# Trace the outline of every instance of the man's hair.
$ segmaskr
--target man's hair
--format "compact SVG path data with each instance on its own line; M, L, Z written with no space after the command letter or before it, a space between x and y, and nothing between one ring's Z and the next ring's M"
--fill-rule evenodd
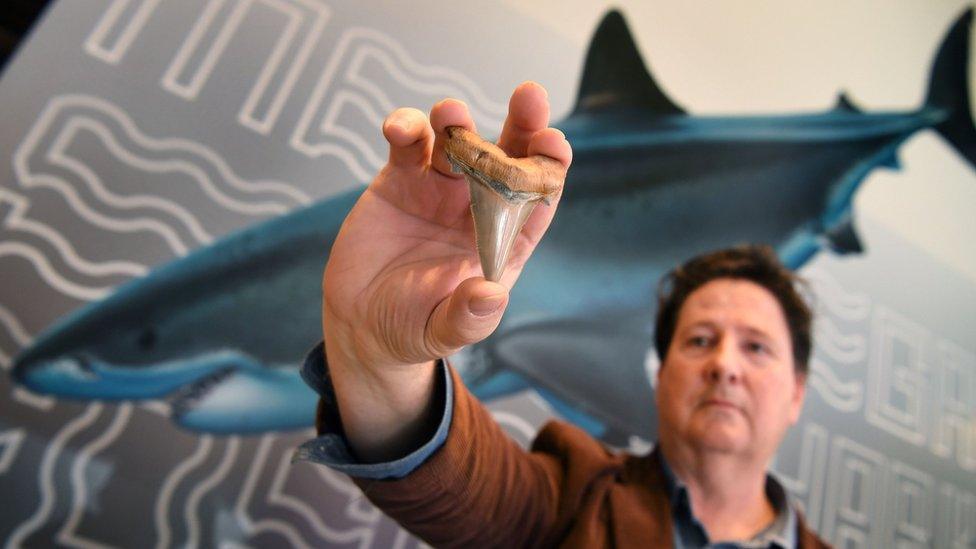
M804 282L782 264L769 246L761 245L742 245L698 256L677 267L662 278L658 292L658 306L655 330L655 343L658 357L663 364L672 340L680 311L688 296L711 280L727 278L751 281L768 290L779 303L786 319L791 339L795 372L806 376L812 341L811 333L812 311L798 289Z

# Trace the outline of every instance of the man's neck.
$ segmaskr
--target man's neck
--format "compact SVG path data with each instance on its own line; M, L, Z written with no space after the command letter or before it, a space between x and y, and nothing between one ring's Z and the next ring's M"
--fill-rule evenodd
M764 463L752 463L735 455L684 448L662 447L662 453L672 471L680 482L686 486L694 517L702 523L712 542L723 541L748 540L761 531L775 519L776 513L765 493L766 468Z

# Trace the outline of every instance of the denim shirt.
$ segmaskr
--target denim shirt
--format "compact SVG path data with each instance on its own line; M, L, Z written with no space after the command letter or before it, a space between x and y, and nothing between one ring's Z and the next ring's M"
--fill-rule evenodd
M776 513L776 517L770 525L750 540L739 542L727 542L711 543L703 525L694 517L687 488L675 475L665 459L663 452L658 452L666 482L667 494L671 507L674 530L674 549L697 548L734 549L791 549L797 546L797 523L796 512L790 503L786 489L771 475L767 474L765 491Z
M340 427L330 426L330 430L298 446L291 461L308 461L324 465L351 476L373 479L401 478L407 476L443 445L447 438L453 411L453 386L447 364L442 360L436 364L443 382L444 406L441 419L433 436L419 447L405 456L389 462L365 464L356 459ZM766 492L777 514L771 525L748 542L727 542L712 544L700 522L693 516L687 489L677 478L661 455L661 461L665 476L674 525L674 544L676 549L704 548L729 549L790 549L796 546L796 515L785 489L772 475L767 475ZM329 376L324 354L324 347L321 342L306 357L301 372L303 380L321 396L323 406L330 408L327 414L339 418L333 385Z
M441 420L431 439L407 455L389 462L364 464L356 459L341 428L323 433L299 446L293 456L292 461L308 461L325 465L350 476L373 479L401 478L407 476L443 445L447 437L453 410L453 386L448 369L443 361L438 361L439 374L443 380L444 394L444 409ZM330 408L328 415L339 418L334 389L327 370L324 353L324 346L321 342L306 357L301 372L302 379L321 396L323 406Z

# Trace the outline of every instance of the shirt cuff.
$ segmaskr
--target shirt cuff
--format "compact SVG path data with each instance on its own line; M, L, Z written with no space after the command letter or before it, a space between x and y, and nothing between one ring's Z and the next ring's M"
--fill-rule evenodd
M405 456L395 460L381 463L363 463L355 459L343 430L334 391L328 371L323 342L318 344L307 355L301 370L302 380L320 395L319 418L324 426L317 437L306 442L297 448L292 457L292 462L305 461L321 464L353 477L369 479L398 479L407 476L416 469L445 443L450 428L453 406L453 385L446 361L440 359L436 364L442 379L443 395L443 411L437 429L431 438L417 449Z

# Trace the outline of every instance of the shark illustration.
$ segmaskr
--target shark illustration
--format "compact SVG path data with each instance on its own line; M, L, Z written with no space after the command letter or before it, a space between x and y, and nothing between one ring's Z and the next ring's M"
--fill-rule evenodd
M655 435L653 392L645 363L652 345L655 281L672 266L697 253L747 241L771 244L790 268L799 268L823 247L842 254L862 252L851 210L853 196L866 176L879 166L897 168L897 148L917 131L932 128L971 164L976 166L976 133L970 111L967 73L971 9L956 21L935 55L924 105L911 112L864 113L841 93L835 108L825 112L776 116L704 117L691 115L667 96L649 74L620 13L610 12L601 23L589 47L576 106L558 125L573 145L574 161L556 217L513 290L508 311L494 335L462 352L453 360L469 387L485 400L533 387L563 415L609 442L622 442L635 435L649 439ZM298 366L306 352L320 340L320 280L332 241L360 191L326 199L306 208L240 231L122 286L117 292L60 320L17 358L13 374L18 382L37 392L78 399L170 399L176 423L205 432L241 433L302 428L312 425L317 396L301 382Z

